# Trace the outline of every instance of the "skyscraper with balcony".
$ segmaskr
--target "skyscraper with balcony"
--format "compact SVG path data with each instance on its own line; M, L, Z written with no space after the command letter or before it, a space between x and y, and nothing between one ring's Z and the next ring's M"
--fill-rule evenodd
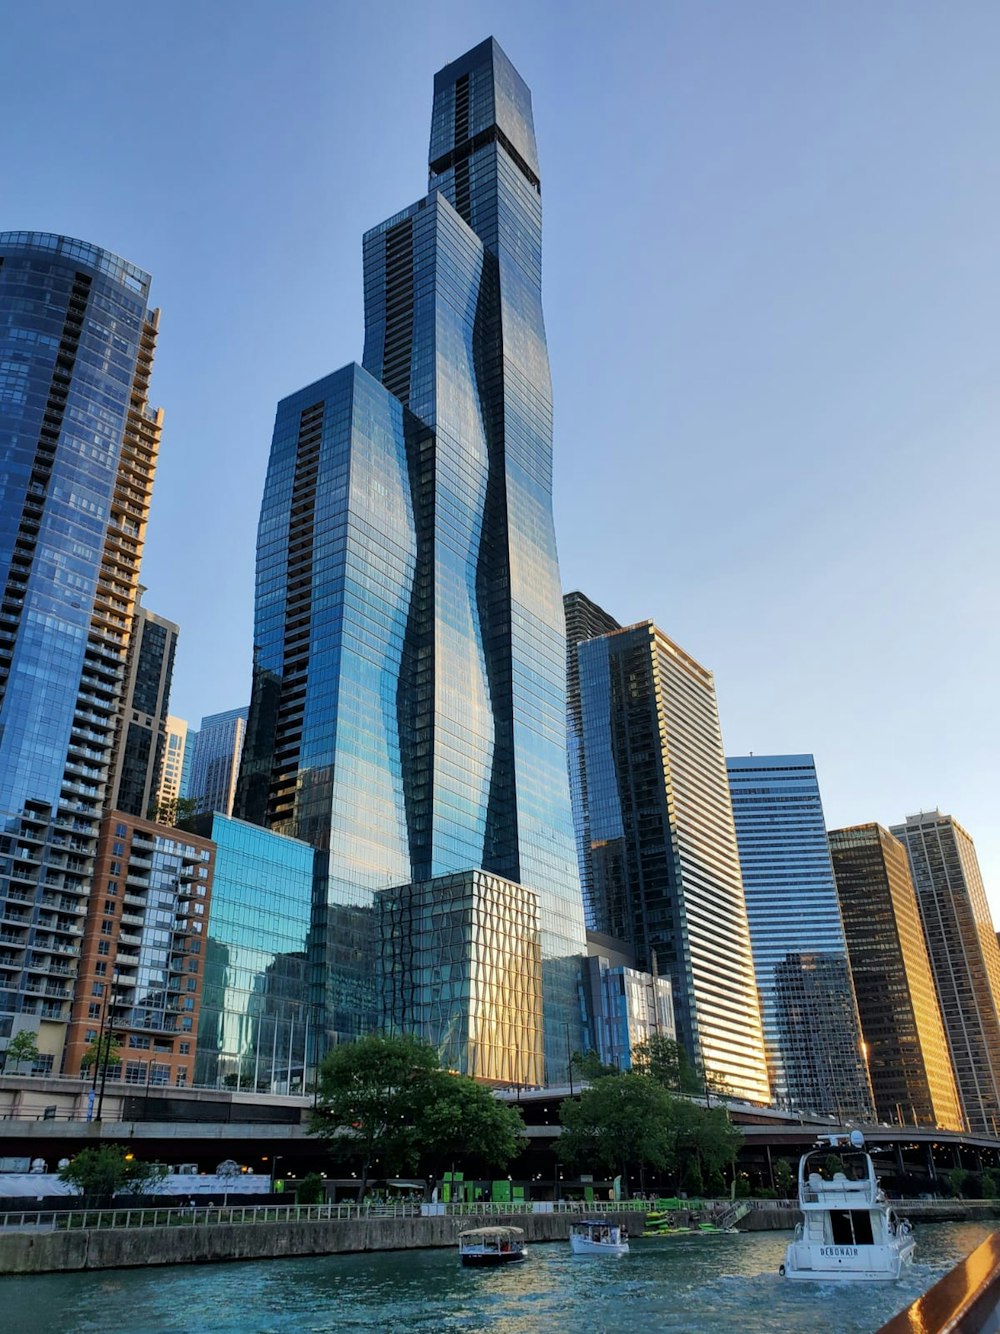
M579 1044L578 967L585 943L566 769L564 627L551 506L551 392L541 306L541 195L529 90L492 38L440 71L434 81L429 193L365 236L365 369L352 365L285 399L278 408L259 527L253 692L236 814L307 841L329 854L316 897L310 947L313 982L331 1041L381 1026L422 1031L450 1061L481 1077L522 1083L564 1074L566 1037ZM525 989L544 992L545 1066L539 1020L542 996L529 1005ZM392 950L382 951L377 923L392 923ZM518 976L520 1010L504 987L507 975Z
M899 840L875 823L830 831L829 839L876 1106L878 1120L963 1130L963 1119L906 852Z
M163 414L150 408L147 394L159 315L148 307L150 277L130 262L88 243L46 233L7 232L0 237L0 649L0 1033L25 1025L39 1029L39 1047L59 1067L102 811L105 806L118 710L139 584L139 570Z
M727 757L727 765L772 1092L779 1104L870 1120L873 1102L817 777L812 755Z
M650 622L643 622L579 644L579 689L596 930L629 944L639 969L670 979L678 1037L705 1078L755 1102L769 1101L769 1084L741 872L713 676Z
M906 849L963 1112L972 1132L1000 1135L1000 954L972 838L954 818L936 811L909 816L904 823L890 828Z

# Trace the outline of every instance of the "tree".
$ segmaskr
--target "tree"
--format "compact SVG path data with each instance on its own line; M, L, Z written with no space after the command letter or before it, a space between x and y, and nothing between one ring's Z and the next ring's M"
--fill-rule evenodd
M632 1069L638 1073L647 1075L669 1091L696 1093L702 1092L702 1082L685 1049L679 1042L654 1034L644 1043L637 1045L633 1054Z
M790 1161L785 1158L779 1158L773 1165L773 1172L777 1193L782 1197L786 1198L790 1197L796 1179L794 1169Z
M560 1114L563 1130L557 1149L558 1155L567 1163L588 1168L595 1167L620 1174L627 1196L628 1168L649 1166L658 1170L672 1170L675 1163L674 1135L676 1118L676 1102L656 1080L632 1072L619 1076L598 1078L578 1099L564 1101Z
M323 1177L318 1173L313 1172L307 1174L299 1181L296 1191L296 1204L307 1205L325 1202L325 1187Z
M36 1033L30 1029L20 1029L8 1042L4 1055L4 1070L7 1071L13 1061L16 1067L25 1062L35 1063L40 1057Z
M359 1153L362 1167L358 1198L363 1199L375 1160L382 1159L388 1175L409 1169L415 1158L414 1128L430 1085L431 1075L439 1070L438 1056L428 1044L411 1035L391 1036L372 1034L351 1043L340 1044L327 1054L319 1067L317 1100L311 1130L344 1148L344 1139Z
M194 798L177 797L158 803L151 803L148 813L148 818L159 823L172 826L178 826L182 821L192 819L198 812L198 801Z
M956 1167L948 1171L945 1178L948 1184L949 1190L953 1197L958 1198L962 1198L965 1185L970 1174L967 1170L961 1167Z
M420 1162L438 1177L457 1160L487 1169L503 1169L524 1147L524 1129L520 1111L499 1101L486 1087L465 1076L439 1071L432 1076L424 1093L424 1101L414 1124L415 1152Z
M109 1068L121 1064L120 1050L122 1045L122 1039L119 1034L112 1032L107 1032L92 1041L80 1059L80 1070L88 1070L97 1062L99 1068L105 1066Z
M590 1050L586 1052L574 1052L571 1058L571 1066L584 1080L591 1081L597 1078L616 1075L620 1072L616 1067L602 1062L596 1051Z
M679 1161L697 1163L699 1176L720 1171L734 1161L743 1140L742 1133L730 1122L727 1110L723 1107L708 1108L685 1099L678 1099L675 1114L675 1152Z
M83 1150L59 1171L59 1179L75 1187L77 1191L97 1204L110 1204L115 1194L126 1190L134 1194L148 1194L167 1175L167 1167L162 1164L137 1161L126 1146L104 1145Z

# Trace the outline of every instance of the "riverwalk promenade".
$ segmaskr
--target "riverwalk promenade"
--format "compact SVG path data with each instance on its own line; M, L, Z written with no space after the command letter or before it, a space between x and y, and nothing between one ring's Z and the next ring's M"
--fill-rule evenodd
M0 1215L0 1275L22 1275L144 1266L205 1263L445 1247L453 1247L462 1228L509 1223L524 1229L529 1243L567 1240L572 1222L583 1215L599 1214L635 1233L640 1233L649 1204L635 1201L608 1203L561 1202L518 1205L365 1205L347 1204L90 1210L30 1211ZM914 1218L988 1221L1000 1216L1000 1204L957 1202L915 1202L905 1207ZM759 1201L736 1224L741 1231L789 1230L801 1216L794 1206Z

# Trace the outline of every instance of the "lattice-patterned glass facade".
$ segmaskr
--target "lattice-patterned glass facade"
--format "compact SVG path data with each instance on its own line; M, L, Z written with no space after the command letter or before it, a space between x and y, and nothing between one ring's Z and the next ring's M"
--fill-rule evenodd
M972 838L954 818L936 811L908 817L903 825L891 826L891 832L906 848L963 1111L971 1130L993 1135L1000 1135L1000 954Z
M779 1105L871 1119L873 1103L814 760L807 755L728 757L727 765L772 1092Z
M429 195L369 232L364 241L366 335L363 368L349 366L279 405L259 531L254 686L236 813L308 841L327 854L324 889L316 895L312 957L314 997L324 1006L328 1041L354 1036L383 1022L371 968L378 946L373 897L385 889L485 871L488 883L521 885L537 896L548 1056L563 1069L566 1027L581 1042L576 970L585 945L566 768L564 629L551 508L551 394L540 299L540 193L528 91L496 43L488 40L436 76Z
M506 1085L541 1085L544 1075L542 1016L542 969L537 896L523 887L482 871L471 871L383 891L376 896L379 989L386 1030L417 1032L434 1044L447 1068L459 1069L478 1079Z
M648 621L580 644L578 654L596 929L631 946L639 968L671 979L677 1036L704 1075L752 1101L768 1102L769 1085L734 823L712 675Z
M957 1130L965 1128L905 849L888 831L875 823L830 831L829 838L878 1119L885 1122L919 1124Z

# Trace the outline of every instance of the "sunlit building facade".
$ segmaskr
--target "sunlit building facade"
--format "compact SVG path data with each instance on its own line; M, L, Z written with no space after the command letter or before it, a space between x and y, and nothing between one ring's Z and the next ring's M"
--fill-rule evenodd
M188 746L191 735L185 720L168 714L165 725L163 762L160 774L160 779L154 800L155 810L164 812L175 811L178 798L186 794L185 772L190 762L190 753Z
M965 1128L906 852L901 843L877 823L830 831L829 840L878 1118L882 1122L935 1126L955 1131Z
M93 884L83 936L76 999L66 1047L65 1074L87 1073L83 1058L102 1032L115 1034L121 1044L111 1078L135 1085L184 1087L192 1084L213 886L214 846L204 838L112 810L102 821Z
M904 823L890 828L906 849L964 1116L971 1131L1000 1136L1000 954L972 838L954 818L936 811L909 816Z
M670 979L678 1037L705 1080L755 1102L769 1102L769 1085L743 887L713 676L649 621L581 643L578 650L581 712L596 930L629 944L639 969Z
M777 1104L870 1120L873 1101L815 766L812 755L727 757L727 765L772 1092Z
M320 848L326 858L310 936L313 998L322 1009L327 1043L396 1022L376 932L376 895L392 889L423 922L457 882L501 928L490 949L499 969L507 921L512 965L521 968L530 901L535 901L540 948L546 1079L564 1075L566 1028L580 1046L578 972L585 945L566 766L564 625L551 508L551 393L541 308L541 200L529 91L496 43L489 39L435 76L428 195L365 235L365 367L349 366L283 401L278 409L259 528L253 690L236 813ZM537 1072L534 1006L528 1005L520 1038L486 1027L475 1034L480 1054L494 1040L521 1063L510 1076L525 1083ZM474 976L473 935L457 927L439 935L441 970ZM473 1014L455 1020L472 1031Z
M150 276L124 259L87 243L47 233L7 232L0 238L0 655L0 1041L17 1025L36 1028L40 1050L60 1068L101 818L107 803L113 747L139 585L139 572L163 415L149 406L148 389L159 314L148 307Z

